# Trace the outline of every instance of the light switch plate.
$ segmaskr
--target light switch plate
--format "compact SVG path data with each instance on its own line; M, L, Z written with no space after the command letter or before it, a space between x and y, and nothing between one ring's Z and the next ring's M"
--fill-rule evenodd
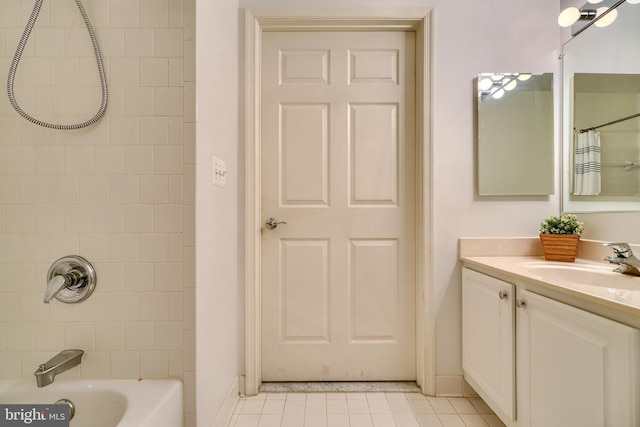
M226 187L226 165L224 161L214 156L212 158L213 167L212 182L214 186L222 187Z

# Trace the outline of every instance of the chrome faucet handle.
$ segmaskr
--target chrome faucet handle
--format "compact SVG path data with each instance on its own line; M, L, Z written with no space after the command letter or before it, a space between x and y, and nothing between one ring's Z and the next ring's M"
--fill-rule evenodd
M616 256L624 258L628 258L633 256L632 251L628 243L622 242L613 242L609 243L604 243L603 246L606 247L611 247Z

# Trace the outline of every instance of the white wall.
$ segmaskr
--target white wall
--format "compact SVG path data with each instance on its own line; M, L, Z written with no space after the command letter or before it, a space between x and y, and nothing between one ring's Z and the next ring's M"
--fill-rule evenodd
M433 106L433 194L434 288L437 325L436 374L444 377L461 375L460 312L460 277L457 259L457 239L461 236L536 236L540 221L549 214L559 212L558 195L552 197L479 200L475 195L474 178L474 153L473 80L478 73L506 71L559 72L558 58L560 33L556 21L559 5L557 0L546 0L533 2L493 0L489 1L413 0L329 0L321 2L314 0L240 0L240 7L434 7Z
M240 370L238 352L243 335L238 326L243 304L239 300L242 289L238 273L243 261L238 252L240 238L238 228L242 221L242 212L238 209L241 198L239 178L242 174L238 157L239 144L238 135L238 83L241 78L238 71L239 44L239 13L236 0L196 0L197 111L196 150L196 263L197 371L197 426L211 426L223 405L228 392L232 390ZM212 154L226 161L227 173L227 188L211 186L212 169L211 160Z

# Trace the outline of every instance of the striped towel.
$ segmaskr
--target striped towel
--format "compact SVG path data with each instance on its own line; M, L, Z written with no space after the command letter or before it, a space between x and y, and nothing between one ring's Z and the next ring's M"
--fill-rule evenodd
M601 190L601 164L600 133L594 130L590 130L587 132L578 133L575 154L575 164L574 195L599 195Z

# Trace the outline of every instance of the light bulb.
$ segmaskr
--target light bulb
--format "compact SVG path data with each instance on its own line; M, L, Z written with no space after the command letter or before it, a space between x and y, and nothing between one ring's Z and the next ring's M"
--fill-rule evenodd
M493 84L493 82L488 78L483 78L478 84L478 88L481 90L487 90L491 88Z
M503 78L503 74L498 73L491 75L491 79L494 81L499 81Z
M512 80L504 86L504 89L509 91L514 89L517 85L517 81L518 80L514 79Z
M523 81L525 81L531 78L532 75L527 73L523 73L525 74L519 74L518 76L518 80Z
M594 25L598 27L605 27L609 25L615 21L617 17L617 10L613 9L597 20ZM598 17L604 13L610 9L607 7L602 7L597 9Z
M579 9L575 7L568 7L562 11L558 17L558 24L562 27L568 27L574 24L580 18L581 14Z
M636 4L640 3L640 0L626 0L628 4L629 3L632 4Z
M596 4L600 3L604 0L586 0L589 2L587 3Z
M494 99L499 99L503 97L505 93L503 89L500 89L494 93L493 96Z

